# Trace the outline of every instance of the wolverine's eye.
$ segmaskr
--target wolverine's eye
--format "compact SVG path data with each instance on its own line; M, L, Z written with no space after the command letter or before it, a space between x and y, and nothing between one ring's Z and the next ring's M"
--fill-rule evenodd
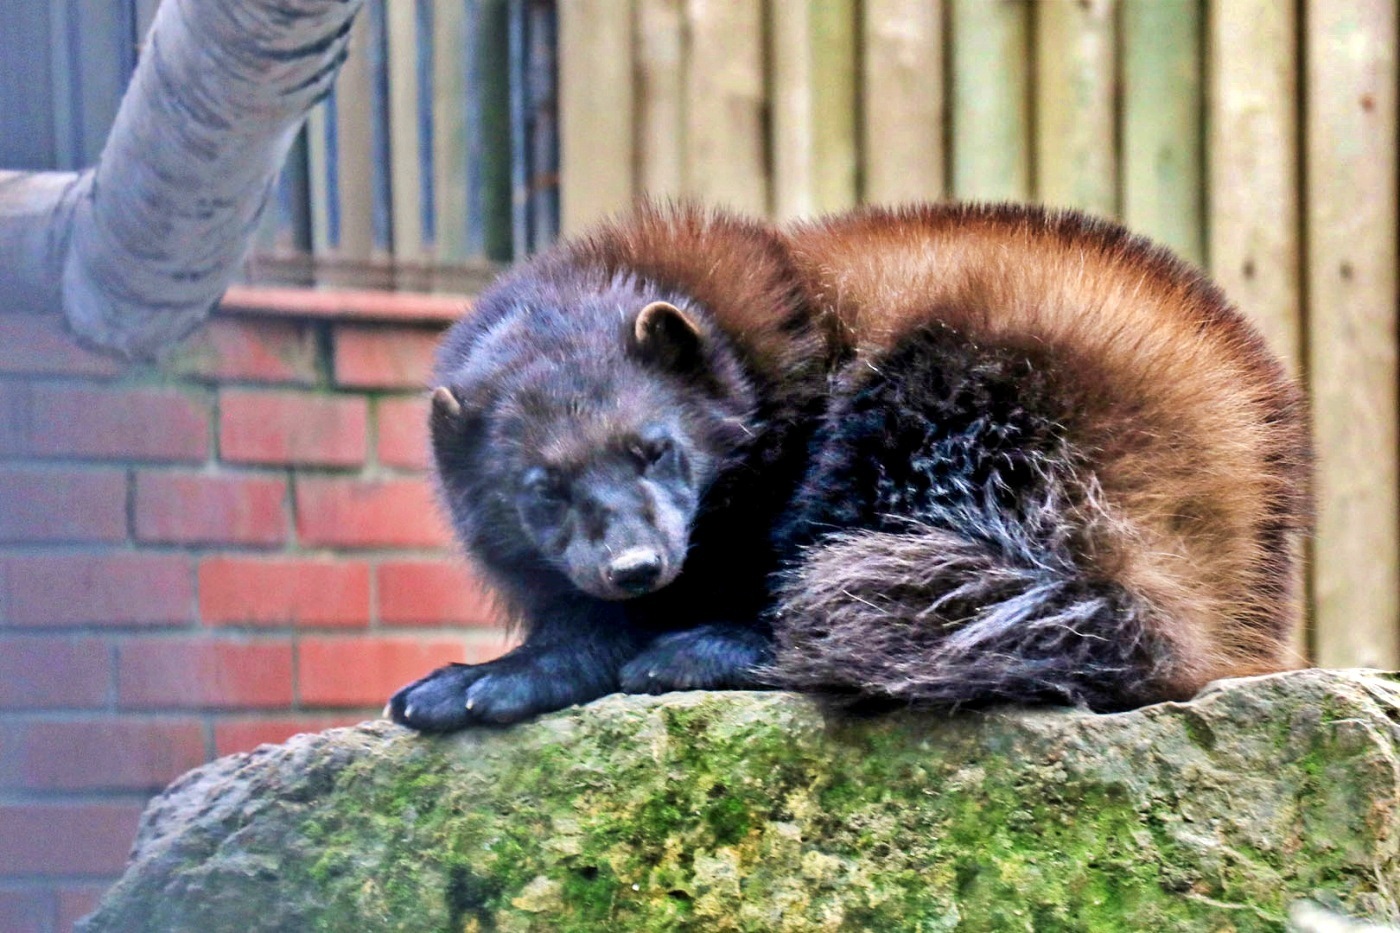
M633 459L639 470L645 471L659 464L673 450L674 445L671 439L667 437L659 437L651 439L640 439L632 444L629 448L629 454Z
M568 489L558 475L546 468L534 467L525 472L521 482L525 492L537 501L551 503L563 503L568 501Z

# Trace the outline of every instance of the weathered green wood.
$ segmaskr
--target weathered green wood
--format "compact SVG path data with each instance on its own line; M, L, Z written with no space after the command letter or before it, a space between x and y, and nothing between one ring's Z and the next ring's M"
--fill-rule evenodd
M950 0L952 151L952 193L963 199L1025 199L1031 195L1031 147L1028 73L1030 4L1025 0Z
M1109 216L1117 215L1117 155L1115 147L1115 0L1040 0L1034 7L1036 15L1036 63L1035 190L1037 198L1048 205L1073 207Z
M770 5L772 99L773 211L777 218L784 219L847 208L856 202L856 64L858 25L854 0L798 0Z
M339 213L339 237L335 245L336 254L346 258L369 259L374 249L373 220L373 190L374 186L371 42L373 41L372 10L366 8L366 15L357 18L350 34L349 56L344 66L334 94L334 132L337 183L332 193Z
M571 0L558 7L560 44L559 52L561 233L567 235L628 204L633 196L635 163L633 53L634 20L631 0Z
M389 129L391 145L391 169L393 252L395 259L420 263L423 259L421 144L418 110L419 90L418 84L417 11L415 0L391 0L387 4L389 87Z
M1315 555L1316 659L1321 665L1393 668L1400 664L1400 543L1397 539L1397 470L1396 267L1397 248L1396 67L1397 8L1395 0L1308 0L1305 6L1307 227L1309 336L1307 341L1318 453L1319 503Z
M459 262L466 259L468 162L467 147L467 72L463 59L471 53L467 46L466 0L434 0L434 28L431 54L433 66L433 149L432 153L435 224L434 256L441 262Z
M687 130L687 192L710 202L757 214L766 214L769 208L769 182L765 137L764 6L761 0L688 0L687 19L691 45L686 64Z
M1214 0L1210 9L1208 38L1211 88L1208 96L1209 254L1211 274L1231 298L1262 329L1270 345L1296 373L1301 365L1302 345L1297 115L1298 71L1295 19L1290 5L1271 0Z
M357 259L368 259L374 246L374 201L372 197L372 153L370 47L371 37L369 12L358 18L350 32L350 51L328 104L334 109L325 114L329 124L326 134L326 209L329 217L325 244L331 254Z
M943 0L866 0L861 4L863 49L862 53L863 201L882 203L939 198L944 194L944 93Z
M683 0L637 0L636 58L637 154L637 183L639 191L658 196L674 196L683 193L685 185L685 120L684 75L685 49Z
M512 205L510 149L504 142L510 138L508 28L508 0L472 0L469 15L468 45L470 64L467 81L468 109L467 135L469 175L468 194L468 253L472 256L507 262L512 256Z
M1205 263L1204 184L1202 140L1204 117L1202 94L1201 7L1197 0L1123 0L1122 17L1122 216L1128 226L1159 241L1200 266Z
M327 256L334 247L331 236L329 199L331 195L328 186L329 156L327 142L327 101L311 110L308 115L305 129L307 141L308 187L311 223L311 249L314 256Z

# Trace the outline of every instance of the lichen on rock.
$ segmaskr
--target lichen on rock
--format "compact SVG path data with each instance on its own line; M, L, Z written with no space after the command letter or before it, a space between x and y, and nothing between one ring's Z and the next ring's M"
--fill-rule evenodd
M513 728L425 738L381 721L309 736L216 761L180 779L148 808L126 874L82 928L87 931L284 930L424 931L817 930L1283 930L1291 902L1309 896L1382 919L1400 914L1400 683L1374 672L1302 672L1218 683L1194 700L1106 716L1065 710L1005 710L954 715L908 712L858 719L823 710L813 699L786 693L682 693L653 698L614 696Z

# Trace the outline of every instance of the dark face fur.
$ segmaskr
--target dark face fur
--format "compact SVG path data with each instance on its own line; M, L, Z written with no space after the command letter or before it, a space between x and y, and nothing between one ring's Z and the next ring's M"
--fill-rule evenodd
M667 302L632 299L637 310L623 317L578 311L574 317L540 313L516 333L502 332L479 341L472 355L495 392L480 411L467 411L465 401L485 394L471 389L471 371L434 395L434 438L442 480L455 514L468 517L467 545L488 561L508 548L518 551L522 545L586 594L606 600L622 600L653 592L671 583L682 570L702 496L732 453L744 443L750 404L748 386L716 335L703 334L695 318ZM454 450L469 445L476 455L457 457ZM612 319L601 331L593 324Z
M528 451L523 471L516 477L515 503L521 525L539 552L583 591L602 599L623 599L651 592L671 582L682 568L707 466L682 425L661 421L610 431L608 443L561 458L558 451Z

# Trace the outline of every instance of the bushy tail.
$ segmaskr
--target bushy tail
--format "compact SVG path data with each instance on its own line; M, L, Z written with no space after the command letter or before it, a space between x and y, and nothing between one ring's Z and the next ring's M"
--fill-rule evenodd
M807 549L802 560L784 579L774 620L777 649L772 676L782 686L852 695L856 697L949 706L992 701L1059 702L1105 710L1129 708L1161 698L1158 674L1167 650L1144 623L1144 609L1113 582L1091 580L1074 563L1067 548L1020 521L980 512L959 525L976 530L968 534L920 524L901 531L857 531L832 534Z

